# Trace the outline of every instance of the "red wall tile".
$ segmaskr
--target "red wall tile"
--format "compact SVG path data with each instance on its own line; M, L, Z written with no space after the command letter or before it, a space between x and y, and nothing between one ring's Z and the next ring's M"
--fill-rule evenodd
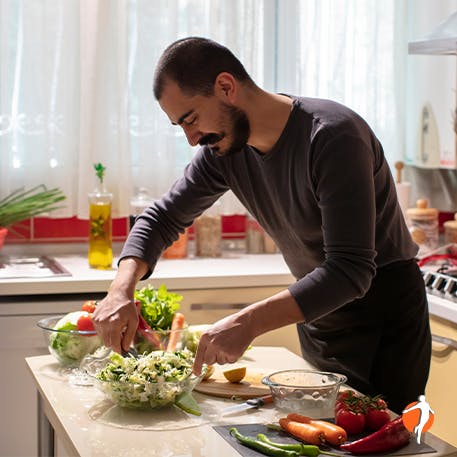
M88 220L82 220L75 217L54 219L41 217L34 218L34 231L33 235L35 242L44 239L81 238L87 239L89 230Z
M28 220L14 226L21 236L14 235L13 233L9 233L5 243L54 242L58 243L67 242L83 242L88 239L89 227L88 220L83 220L76 217L54 219L43 217L38 217ZM245 226L245 215L222 216L222 229L224 238L244 238ZM124 241L128 233L128 218L117 218L113 220L113 241ZM193 238L193 226L189 231L190 237Z

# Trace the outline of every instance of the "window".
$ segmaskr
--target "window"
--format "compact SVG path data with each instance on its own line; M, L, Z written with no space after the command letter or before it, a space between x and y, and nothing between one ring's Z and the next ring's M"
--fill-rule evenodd
M127 216L129 201L135 187L146 187L154 197L159 197L181 172L193 153L180 130L171 126L152 95L152 75L159 55L171 41L189 35L207 36L228 46L238 56L257 83L268 90L335 99L350 106L367 119L384 144L387 155L392 159L400 154L403 128L401 117L402 100L398 96L398 72L403 66L396 56L403 39L396 28L404 19L402 2L366 0L174 0L126 0L114 2L102 0L1 0L0 8L0 195L4 195L16 188L43 183L61 188L67 196L67 208L57 215L87 217L87 194L96 183L91 164L101 161L107 168L106 178L108 187L115 193L114 217Z

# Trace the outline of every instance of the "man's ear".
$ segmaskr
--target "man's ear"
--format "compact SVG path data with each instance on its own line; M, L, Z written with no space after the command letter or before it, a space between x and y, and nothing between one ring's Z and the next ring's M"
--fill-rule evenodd
M221 72L216 78L214 85L214 94L219 98L227 103L234 103L237 93L238 85L236 79L230 73L226 72Z

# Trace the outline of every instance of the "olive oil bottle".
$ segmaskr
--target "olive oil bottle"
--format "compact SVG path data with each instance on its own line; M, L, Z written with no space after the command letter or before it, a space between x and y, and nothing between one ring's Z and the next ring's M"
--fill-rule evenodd
M113 260L112 243L112 194L107 191L103 183L104 173L106 169L102 164L98 163L93 165L98 179L98 185L94 191L89 194L89 242L88 259L90 268L103 269L111 269Z

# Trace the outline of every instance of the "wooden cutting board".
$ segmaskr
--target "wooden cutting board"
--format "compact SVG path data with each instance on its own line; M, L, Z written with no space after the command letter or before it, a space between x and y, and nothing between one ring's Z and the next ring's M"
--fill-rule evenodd
M255 372L248 372L242 381L238 383L232 383L226 380L226 379L221 372L216 371L209 379L201 382L194 390L201 393L217 397L228 398L236 397L242 399L247 399L270 394L270 388L260 382L265 375L265 373Z

